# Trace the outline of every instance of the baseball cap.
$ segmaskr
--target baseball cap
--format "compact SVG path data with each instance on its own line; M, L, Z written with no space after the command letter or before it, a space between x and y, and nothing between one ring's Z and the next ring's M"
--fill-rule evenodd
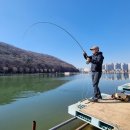
M99 47L97 46L93 46L89 49L92 50L99 49Z

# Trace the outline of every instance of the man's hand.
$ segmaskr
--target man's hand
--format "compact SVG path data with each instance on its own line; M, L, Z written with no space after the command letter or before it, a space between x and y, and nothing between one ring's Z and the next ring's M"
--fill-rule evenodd
M89 64L91 62L91 58L87 57L87 61L86 64Z
M88 57L86 52L83 52L83 55L86 60L87 60L87 56Z
M88 56L87 58L87 62L91 62L91 60Z

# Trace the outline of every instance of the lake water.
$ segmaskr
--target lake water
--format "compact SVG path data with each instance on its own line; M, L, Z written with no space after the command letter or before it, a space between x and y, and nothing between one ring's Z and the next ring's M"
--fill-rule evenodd
M37 121L37 130L48 130L48 129L65 120L71 118L71 117L67 112L67 107L72 104L86 97L91 97L93 94L93 89L91 83L91 74L81 74L64 77L63 75L45 75L42 74L38 75L22 75L8 76L0 77L0 130L31 130L32 123L33 119ZM130 75L128 74L103 74L100 83L101 92L111 94L115 92L116 86L126 83L130 82ZM91 130L96 130L96 128L91 127Z

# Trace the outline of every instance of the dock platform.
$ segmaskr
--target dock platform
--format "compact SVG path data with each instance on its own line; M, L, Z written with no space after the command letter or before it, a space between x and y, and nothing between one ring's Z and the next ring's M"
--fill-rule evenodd
M90 102L90 101L86 99L70 106L68 108L68 113L90 124L102 130L129 130L130 128L130 102L123 102L119 100L115 100L111 99L111 96L107 94L103 94L102 93L103 99L98 102Z

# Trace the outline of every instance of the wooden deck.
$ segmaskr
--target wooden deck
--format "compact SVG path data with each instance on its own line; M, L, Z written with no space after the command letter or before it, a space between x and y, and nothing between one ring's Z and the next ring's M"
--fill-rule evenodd
M88 107L86 108L81 109L80 111L85 114L89 115L93 117L95 117L103 121L104 122L106 122L115 126L120 130L129 130L130 128L130 103L126 103L113 100L103 100L98 103L90 103Z
M117 100L113 100L108 97L96 103L92 102L87 101L89 100L85 100L80 104L83 104L84 107L80 109L75 110L75 116L76 116L80 119L93 125L103 130L129 130L130 128L130 102L122 102ZM108 125L108 127L105 127L105 125ZM74 106L73 107L74 109ZM72 109L71 110L72 112ZM71 115L71 112L70 113ZM101 126L102 125L104 126Z

